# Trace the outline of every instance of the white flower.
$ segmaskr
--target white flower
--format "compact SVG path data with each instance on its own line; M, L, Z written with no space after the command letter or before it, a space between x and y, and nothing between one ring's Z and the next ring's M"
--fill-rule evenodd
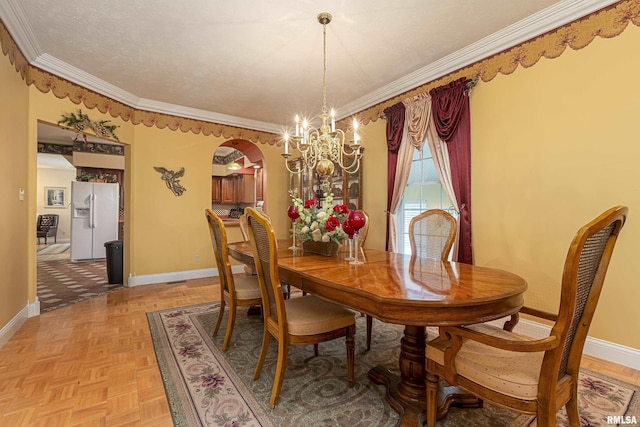
M309 227L307 226L303 226L300 231L300 233L304 234L308 232L309 231Z
M311 224L310 229L315 231L316 230L318 229L318 225L317 221L315 221Z
M322 240L321 232L320 230L316 228L312 233L312 239L317 242Z
M325 242L330 242L331 239L329 235L327 234L323 235L322 234L321 241L327 243Z
M317 213L317 219L319 220L323 219L326 215L326 212L322 211L321 211Z

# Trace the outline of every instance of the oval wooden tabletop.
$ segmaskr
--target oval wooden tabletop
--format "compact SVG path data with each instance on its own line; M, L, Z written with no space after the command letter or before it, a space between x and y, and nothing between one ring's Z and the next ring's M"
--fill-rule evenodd
M458 325L482 322L510 315L518 310L523 304L523 295L527 288L526 281L519 276L502 270L422 258L413 259L408 255L368 249L364 250L365 264L351 266L343 254L327 257L287 249L289 241L278 241L278 262L280 269L281 279L308 292L366 313L386 322L408 325ZM248 242L229 244L230 254L237 258L251 259L251 248Z

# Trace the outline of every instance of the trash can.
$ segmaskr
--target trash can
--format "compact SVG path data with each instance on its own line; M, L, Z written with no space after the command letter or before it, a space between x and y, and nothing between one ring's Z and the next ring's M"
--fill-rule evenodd
M105 242L106 254L106 261L108 281L109 284L123 284L123 241L119 240Z

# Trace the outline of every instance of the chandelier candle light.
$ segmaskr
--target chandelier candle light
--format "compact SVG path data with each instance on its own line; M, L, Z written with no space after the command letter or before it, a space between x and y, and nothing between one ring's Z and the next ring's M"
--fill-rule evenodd
M343 170L350 174L355 173L359 170L361 159L363 155L363 148L358 133L358 123L356 119L353 120L353 140L349 143L345 143L345 134L343 130L335 128L335 111L333 107L329 113L326 103L326 25L331 22L332 15L324 11L317 16L318 22L323 25L323 104L320 116L321 124L319 128L313 128L305 117L300 124L299 114L295 118L295 135L284 134L284 151L283 156L287 170L293 174L301 174L306 167L310 170L315 169L320 177L322 185L326 191L330 191L330 183L329 179L335 168L335 164L339 165ZM289 151L289 143L291 148L299 151L302 163L296 170L292 170L289 165L288 160L292 155Z

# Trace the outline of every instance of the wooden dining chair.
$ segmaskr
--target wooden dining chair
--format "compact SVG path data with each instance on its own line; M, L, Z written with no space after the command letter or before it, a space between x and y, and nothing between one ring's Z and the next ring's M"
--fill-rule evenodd
M556 426L556 412L565 405L571 427L580 425L577 396L578 377L583 348L602 288L605 276L618 235L626 220L628 208L617 206L605 212L578 230L569 248L562 277L559 312L555 315L544 312L544 318L556 319L549 336L542 339L533 339L486 324L464 327L440 327L440 337L428 343L426 355L427 375L427 420L430 427L436 426L439 376L452 385L459 386L480 398L519 412L536 415L538 427Z
M242 306L248 307L261 305L262 300L259 283L256 276L249 276L234 278L229 261L226 230L221 218L209 209L205 209L205 215L209 226L214 256L219 275L221 292L220 299L220 307L218 317L212 335L216 336L220 327L225 310L225 305L229 304L229 312L225 337L223 343L222 350L226 351L228 347L232 334L235 322L237 307Z
M411 248L412 257L431 258L436 258L446 262L447 260L456 236L456 220L452 215L445 211L440 209L432 209L423 212L411 219L409 226L409 237Z
M317 344L345 336L347 363L347 381L349 389L354 385L354 353L355 317L353 311L310 295L285 300L283 294L279 277L276 238L271 224L266 218L253 208L248 208L248 226L253 254L262 294L264 327L262 348L253 379L259 379L272 336L278 341L278 353L276 371L270 401L271 408L275 407L282 387L288 356L289 345L314 345L314 351L317 356Z

